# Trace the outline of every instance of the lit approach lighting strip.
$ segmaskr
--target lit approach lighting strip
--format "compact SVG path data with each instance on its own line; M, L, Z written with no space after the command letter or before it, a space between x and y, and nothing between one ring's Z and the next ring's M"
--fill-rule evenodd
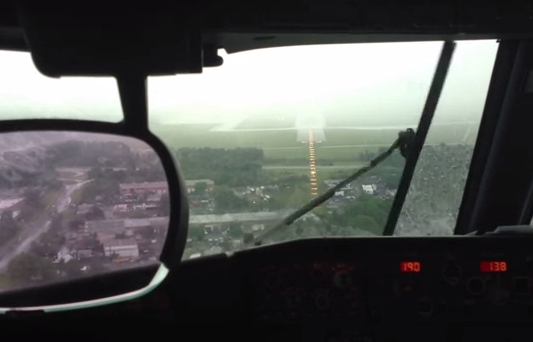
M312 129L309 129L309 141L308 143L309 147L309 151L310 173L310 181L311 197L314 198L318 196L318 191L316 173L316 161L314 147L314 140L313 133Z

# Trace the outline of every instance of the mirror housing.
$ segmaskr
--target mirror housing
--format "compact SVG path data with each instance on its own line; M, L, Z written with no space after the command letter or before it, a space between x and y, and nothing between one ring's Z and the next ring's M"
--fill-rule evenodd
M7 291L0 291L0 313L7 313L17 311L31 311L50 312L77 309L110 304L135 298L143 295L154 289L180 264L186 241L189 215L185 184L179 174L173 156L162 142L148 131L132 135L128 133L123 123L108 123L74 120L20 120L4 121L0 127L0 140L3 135L14 134L23 135L24 133L45 135L47 131L59 132L56 136L69 132L77 134L79 140L83 135L92 134L99 137L109 135L115 136L120 140L135 140L153 150L159 159L168 184L168 194L170 210L168 220L168 230L159 251L159 265L134 264L140 269L117 272L112 271L106 274L94 274L89 277L74 279L69 278L58 282L45 284L46 292L51 294L48 298L28 296L24 293L31 293L31 287L23 288L12 287ZM120 253L106 248L104 242L98 238L99 246L103 248L103 256L110 260L119 259ZM62 208L68 208L62 199L61 204L48 206L48 212L62 212ZM61 292L70 285L77 289L61 299ZM87 162L87 158L74 155L74 160ZM133 253L129 261L138 260L138 254ZM66 135L70 141L76 140L76 135ZM0 160L6 162L6 156L2 152ZM113 202L105 202L109 206L115 206ZM26 241L19 240L17 247ZM93 155L91 160L101 160ZM18 151L26 149L18 145ZM45 220L53 220L54 214ZM111 269L120 269L115 264ZM77 290L86 287L87 291ZM17 153L12 157L17 160ZM134 166L132 170L140 170ZM127 238L122 234L119 238ZM103 162L110 161L107 157ZM43 141L38 143L43 147ZM50 227L50 221L45 226ZM88 226L84 225L86 233ZM141 239L136 234L135 239ZM139 272L144 276L139 277Z
M80 4L70 4L54 1L43 3L32 1L17 1L17 8L27 44L37 68L41 73L49 77L72 76L112 76L117 77L133 71L143 75L170 75L184 73L201 73L203 64L202 41L200 31L185 25L189 20L185 17L181 17L173 11L148 13L144 8L138 8L132 3L128 5L128 9L122 12L104 11L96 4L92 4L90 9L80 9Z

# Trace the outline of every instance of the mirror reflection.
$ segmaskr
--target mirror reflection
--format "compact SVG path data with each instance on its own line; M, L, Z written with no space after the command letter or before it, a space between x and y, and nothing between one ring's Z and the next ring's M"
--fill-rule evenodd
M153 149L142 141L127 137L96 133L36 131L0 134L0 291L16 289L100 274L126 268L139 267L158 262L168 228L170 206L167 181L162 163Z

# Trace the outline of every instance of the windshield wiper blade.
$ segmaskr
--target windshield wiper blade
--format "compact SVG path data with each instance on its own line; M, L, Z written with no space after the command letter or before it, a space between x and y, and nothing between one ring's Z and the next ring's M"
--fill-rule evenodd
M398 187L387 221L383 234L385 236L391 236L393 235L407 195L416 167L421 151L423 147L436 110L452 59L453 53L455 49L456 43L452 41L446 41L443 45L440 56L426 100L425 104L413 142L406 159L405 166Z
M406 157L410 148L415 135L415 133L412 129L408 129L405 131L400 132L398 137L392 145L385 151L373 159L365 166L359 169L351 175L337 184L321 195L313 199L305 205L291 214L289 215L277 224L256 237L252 235L245 237L243 241L245 245L252 245L260 246L265 237L266 237L290 225L295 221L334 196L337 191L361 176L374 168L389 157L396 149L400 150L402 156Z

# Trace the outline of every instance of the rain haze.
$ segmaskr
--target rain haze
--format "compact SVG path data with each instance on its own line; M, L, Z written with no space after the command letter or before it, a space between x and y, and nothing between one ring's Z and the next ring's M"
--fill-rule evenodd
M245 118L267 116L284 118L295 123L304 121L312 125L336 126L333 122L329 125L327 118L344 118L355 127L411 125L417 122L442 46L442 42L418 42L414 43L388 43L287 47L257 50L228 55L220 51L225 61L221 67L204 69L204 74L149 78L150 115L153 122L161 124L186 123L219 123L231 127ZM0 110L3 118L42 117L83 118L118 122L122 116L115 80L109 78L72 78L54 79L43 76L34 67L29 54L14 52L1 52ZM485 71L492 66L498 44L494 41L469 41L458 43L444 92L439 104L435 123L444 123L458 120L477 121L483 105L490 74Z
M222 49L223 66L204 69L202 74L148 77L148 105L151 131L162 140L178 164L186 185L190 207L190 218L184 259L246 248L243 236L259 234L376 158L397 139L399 131L411 128L416 130L441 52L443 42L415 42L303 46L262 49L227 55ZM165 174L155 152L140 140L100 134L81 135L77 132L17 132L0 135L0 288L43 283L157 262L167 230L170 205ZM452 234L461 201L498 46L497 41L460 41L457 45L441 97L394 234L419 236ZM117 86L114 78L48 78L37 71L28 52L0 52L0 119L63 118L118 122L123 118ZM381 236L405 166L405 159L396 151L373 170L336 192L331 199L263 242L270 243L320 236Z

